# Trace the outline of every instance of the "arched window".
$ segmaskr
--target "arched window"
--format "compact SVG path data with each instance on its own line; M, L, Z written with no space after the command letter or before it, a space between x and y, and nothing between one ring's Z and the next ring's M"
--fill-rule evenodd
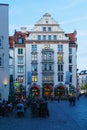
M18 44L22 44L23 42L23 40L20 34L18 37Z

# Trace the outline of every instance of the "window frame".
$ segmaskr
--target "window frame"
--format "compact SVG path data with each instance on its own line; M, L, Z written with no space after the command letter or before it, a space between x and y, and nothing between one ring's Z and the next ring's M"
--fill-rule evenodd
M23 54L23 48L18 48L18 54Z
M0 36L0 48L3 48L3 36Z
M63 52L63 45L62 44L58 44L58 52Z

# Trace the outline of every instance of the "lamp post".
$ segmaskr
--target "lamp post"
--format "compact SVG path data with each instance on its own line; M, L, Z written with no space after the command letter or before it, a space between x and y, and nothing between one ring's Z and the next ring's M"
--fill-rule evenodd
M10 80L9 93L9 101L12 102L13 106L15 101L14 90L14 86L13 79L13 75L10 75Z

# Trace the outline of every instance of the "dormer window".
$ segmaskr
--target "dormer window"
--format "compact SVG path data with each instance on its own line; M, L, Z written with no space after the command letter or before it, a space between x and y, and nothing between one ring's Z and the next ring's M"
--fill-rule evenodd
M22 44L23 42L23 40L20 34L18 37L18 44Z

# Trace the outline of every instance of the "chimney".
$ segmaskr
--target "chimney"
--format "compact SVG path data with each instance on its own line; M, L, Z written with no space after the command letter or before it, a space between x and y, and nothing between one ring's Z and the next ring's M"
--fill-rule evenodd
M21 31L25 33L27 29L26 27L21 27Z

